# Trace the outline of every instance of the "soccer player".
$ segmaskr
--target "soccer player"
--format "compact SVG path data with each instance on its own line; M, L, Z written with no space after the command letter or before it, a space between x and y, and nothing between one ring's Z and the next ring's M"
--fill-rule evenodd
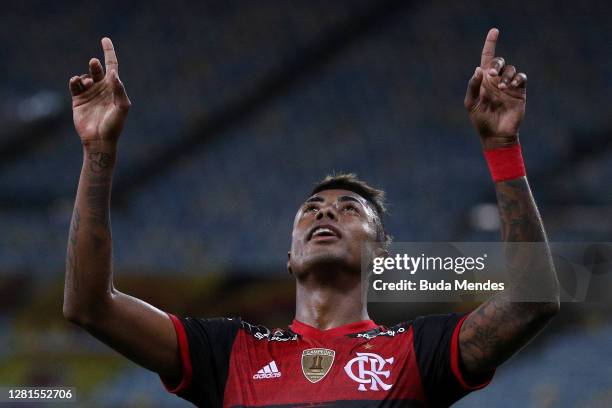
M117 156L117 143L131 104L119 76L118 63L111 39L102 38L106 70L96 58L89 60L89 73L69 79L75 127L83 145L84 157L68 242L64 305L64 316L138 364L159 374L168 390L202 407L263 407L328 406L351 407L448 406L471 391L485 386L492 377L495 369L533 338L559 310L557 278L549 256L530 259L528 253L509 251L509 264L519 272L513 290L520 292L537 284L551 300L526 303L516 302L505 292L494 296L467 315L450 314L422 317L387 328L370 321L361 293L361 250L363 242L378 242L371 255L384 253L389 238L383 225L384 206L383 193L350 175L331 176L320 182L298 210L295 217L287 268L296 279L296 314L293 323L284 329L271 330L234 318L184 318L171 315L115 289L112 274L112 252L109 210L112 176ZM470 79L464 103L482 143L496 189L504 241L509 242L538 242L546 245L546 235L526 178L518 140L519 127L525 111L527 77L494 53L499 30L489 30L479 65Z

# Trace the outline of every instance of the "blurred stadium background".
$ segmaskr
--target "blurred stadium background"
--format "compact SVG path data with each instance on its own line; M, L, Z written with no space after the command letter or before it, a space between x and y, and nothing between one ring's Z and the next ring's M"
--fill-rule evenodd
M286 326L294 312L293 284L284 267L294 212L314 183L332 170L352 171L388 192L392 212L387 225L397 241L486 241L499 239L493 188L476 138L462 106L465 86L477 63L486 30L494 25L502 30L498 53L529 74L527 117L521 131L528 173L552 241L609 241L612 230L612 91L612 36L608 1L371 1L279 1L132 2L28 1L3 3L0 25L0 228L0 385L75 385L81 406L181 407L189 405L164 391L156 376L133 365L61 317L64 261L69 222L82 158L79 140L73 129L67 83L70 76L84 72L89 57L101 57L99 39L106 34L113 39L133 107L120 143L120 160L115 179L112 216L116 287L174 313L205 316L236 315L272 326ZM456 406L595 407L612 406L612 330L611 307L600 304L566 305L551 327L522 353L500 369L491 386L463 400ZM370 309L375 320L388 323L455 308L459 305L373 304Z

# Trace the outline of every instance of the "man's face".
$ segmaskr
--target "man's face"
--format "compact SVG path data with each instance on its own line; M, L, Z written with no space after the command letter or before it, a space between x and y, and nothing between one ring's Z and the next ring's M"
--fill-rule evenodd
M376 240L375 212L364 198L354 192L339 189L323 190L307 199L297 212L294 223L291 250L289 256L288 266L291 272L298 276L304 271L315 268L339 267L353 269L358 272L361 267L361 251L363 242Z

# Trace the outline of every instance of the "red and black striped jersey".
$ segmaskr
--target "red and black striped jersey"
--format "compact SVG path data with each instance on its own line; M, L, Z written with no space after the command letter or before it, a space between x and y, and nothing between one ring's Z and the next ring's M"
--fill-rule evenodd
M286 329L270 330L266 327L253 325L240 319L218 318L208 319L171 317L178 337L182 364L182 378L179 384L163 383L168 390L199 406L207 407L434 407L450 405L471 391L486 386L494 373L479 384L468 384L461 372L458 342L458 334L465 316L453 314L422 317L390 327L380 326L370 320L353 323L327 330L319 330L296 320Z

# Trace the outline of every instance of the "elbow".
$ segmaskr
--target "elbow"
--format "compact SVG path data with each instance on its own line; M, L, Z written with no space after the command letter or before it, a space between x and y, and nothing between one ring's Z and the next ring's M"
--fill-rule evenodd
M551 316L551 318L558 314L560 311L560 302L558 298L553 301L554 302L549 302L549 304L547 308L549 309L548 312Z
M538 309L538 320L542 321L547 322L551 320L560 312L560 303L558 299L554 299L556 300L541 303Z
M84 315L79 309L79 308L73 305L68 302L64 302L63 307L63 315L65 319L72 323L82 327L86 325L86 319Z
M81 312L82 308L78 304L77 300L76 293L67 286L64 288L63 308L62 310L64 318L70 322L78 325L81 320Z
M78 308L76 308L67 288L65 288L64 293L63 303L63 307L62 311L65 319L75 324L78 317Z
M93 327L98 320L98 316L100 315L99 307L93 307L93 305L81 304L64 300L63 308L63 315L66 320L84 329L88 330Z
M533 302L531 308L530 307L532 317L537 321L546 323L554 318L560 311L560 293L558 283L555 282L554 286L549 286L549 287L542 285L544 288L541 292L537 291L535 292L535 296L540 297L539 301Z
M543 313L547 315L551 320L555 316L560 312L560 291L558 281L554 291L551 296L549 301L545 302L543 308Z

